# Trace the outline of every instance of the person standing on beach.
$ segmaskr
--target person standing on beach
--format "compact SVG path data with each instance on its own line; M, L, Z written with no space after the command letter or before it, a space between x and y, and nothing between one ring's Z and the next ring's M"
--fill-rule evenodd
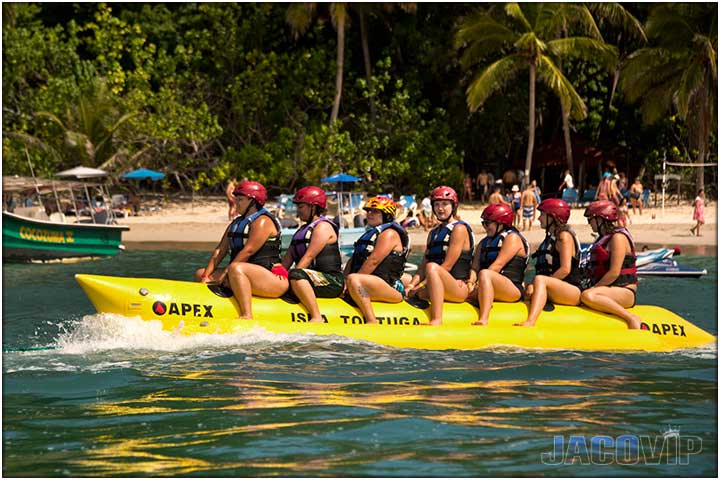
M513 185L512 190L512 209L514 213L514 217L513 226L518 227L520 226L520 221L521 215L520 211L522 194L520 193L520 189L518 185Z
M634 182L630 188L630 192L629 195L631 202L633 213L634 216L636 213L636 207L638 207L640 215L642 215L643 202L642 197L644 188L641 182L640 177L636 177Z
M222 284L228 281L240 309L240 319L252 320L252 295L269 298L278 298L286 292L289 286L286 271L280 264L281 228L279 221L264 206L267 196L266 188L261 184L253 181L243 181L238 183L233 192L237 205L238 216L234 218L225 231L220 242L213 252L207 266L196 271L195 280L202 283L215 283ZM219 263L229 252L231 261L226 268L218 268Z
M510 205L505 200L501 192L502 188L502 183L498 184L495 184L493 188L493 193L489 196L488 201L489 204L503 204Z
M464 179L463 188L463 201L473 201L472 180L470 174L466 174Z
M534 190L532 182L525 187L527 188L522 192L520 209L522 212L522 230L525 231L527 226L528 230L532 229L532 224L534 220L538 203L537 197Z
M228 201L228 220L231 221L237 216L237 209L236 200L233 194L237 181L234 177L228 184L225 190L226 197Z
M317 186L308 186L298 190L292 200L297 206L298 217L305 223L295 233L282 262L283 267L289 270L290 288L310 314L309 322L324 323L316 298L335 298L341 295L345 286L338 241L338 226L325 214L327 203L325 192ZM295 268L289 268L294 264Z
M690 229L691 233L696 236L700 236L700 227L705 224L704 215L704 197L705 199L704 189L700 189L698 192L693 204L694 205L693 212L693 218L696 222L696 225Z
M636 249L631 235L626 228L617 226L618 216L616 203L608 201L595 201L589 205L584 214L593 231L600 235L590 248L589 261L592 286L581 293L581 302L591 309L618 316L626 322L629 329L638 329L642 326L640 318L626 310L635 306L638 281L636 270Z
M601 181L597 188L595 196L595 200L601 200L605 201L611 199L612 183L612 174L609 172L605 172Z
M476 179L476 183L478 194L479 199L481 204L485 204L488 199L489 176L484 168L478 175Z

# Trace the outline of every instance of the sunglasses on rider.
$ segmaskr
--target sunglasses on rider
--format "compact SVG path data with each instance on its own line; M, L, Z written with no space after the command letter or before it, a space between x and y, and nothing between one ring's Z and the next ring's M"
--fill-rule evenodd
M496 222L485 220L482 221L482 225L483 227L487 227L491 224Z

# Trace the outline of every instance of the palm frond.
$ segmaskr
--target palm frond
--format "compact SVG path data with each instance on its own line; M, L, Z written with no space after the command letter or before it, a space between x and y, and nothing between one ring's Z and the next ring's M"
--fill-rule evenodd
M291 28L294 38L296 39L307 31L311 23L315 7L313 3L292 3L288 8L286 15L286 22Z
M547 42L549 52L559 57L566 57L575 58L587 61L593 60L604 66L607 69L611 71L617 67L618 61L618 52L617 47L596 39L587 37L572 37L554 40Z
M44 117L48 119L59 126L64 130L66 130L67 129L65 125L61 119L54 114L50 112L46 111L37 111L39 112L35 112L35 115L40 117Z
M574 35L585 36L598 40L602 40L602 36L593 17L587 6L569 3L562 3L560 4L552 4L543 10L543 22L537 22L543 26L543 33L550 37L558 37L560 32L566 31Z
M645 29L647 36L657 42L658 45L672 48L686 46L690 43L693 37L694 33L693 29L679 12L675 4L668 3L659 5L652 10L647 20Z
M479 75L475 77L466 90L467 103L470 110L474 112L485 102L490 95L506 86L508 82L516 76L518 72L528 67L527 59L523 56L517 54L513 54L505 57L493 63L483 70Z
M693 97L697 95L700 90L705 87L705 69L697 63L693 63L683 72L680 81L675 100L679 116L683 118L687 118L689 106Z
M587 108L582 99L569 81L562 73L554 63L550 57L542 55L539 60L538 75L542 82L548 86L558 97L566 110L573 119L578 120L584 119L587 115Z
M485 14L471 16L462 21L453 39L454 47L458 49L471 45L481 46L488 51L502 47L504 44L512 42L515 37L515 33L510 29Z
M663 85L648 90L640 106L643 122L647 124L653 124L662 118L672 108L674 97L674 90L666 87Z
M533 31L522 34L515 42L514 46L518 51L529 57L535 57L543 53L547 50L547 46Z
M589 4L589 10L600 18L607 20L610 24L621 28L624 32L628 33L631 38L639 39L647 43L647 37L641 22L623 7L621 4L613 2L605 3L596 3L594 2Z
M707 64L712 75L713 80L717 83L717 54L716 49L717 45L717 41L713 42L713 39L705 35L700 34L696 34L693 39L693 43L696 47L696 51L700 57L700 61Z
M634 102L655 85L674 75L676 71L684 67L672 61L674 56L668 50L661 48L643 48L630 55L623 65L620 75L619 85L630 102Z
M528 32L534 30L531 24L526 17L521 7L518 3L507 3L505 7L505 11L507 15L513 19L521 26L524 31Z

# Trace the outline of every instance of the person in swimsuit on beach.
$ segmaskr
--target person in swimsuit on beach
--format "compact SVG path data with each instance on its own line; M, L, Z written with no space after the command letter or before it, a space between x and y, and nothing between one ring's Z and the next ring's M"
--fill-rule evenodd
M225 191L226 197L228 201L228 220L231 221L237 216L237 207L234 195L233 194L237 181L236 179L232 179L228 184Z
M473 288L468 296L477 298L479 309L479 319L472 325L487 325L493 301L516 302L521 300L524 290L523 281L529 253L529 246L526 239L513 225L513 213L510 206L494 204L486 207L482 214L483 224L487 235L479 244L473 260L470 278L470 286L474 287L477 278L477 288Z
M401 280L409 249L409 238L405 229L394 220L397 210L396 204L389 198L377 196L368 199L363 208L367 213L369 230L356 241L351 259L347 262L345 270L347 277L346 283L348 292L363 314L367 324L378 324L371 302L376 301L391 303L398 303L403 300L404 286Z
M696 222L696 225L690 229L690 230L693 235L700 236L700 227L705 224L704 215L704 189L700 189L693 203L694 207L693 210L693 218Z
M240 311L240 319L252 319L252 295L276 299L288 290L287 273L278 270L280 267L281 227L277 218L263 207L267 198L266 188L261 184L253 181L242 181L236 185L233 194L237 204L238 214L226 229L220 242L214 251L206 267L198 269L195 274L195 280L204 283L229 284L238 303ZM219 263L229 252L231 261L226 268L218 268Z
M532 224L534 220L538 203L537 197L533 183L529 183L526 187L521 197L522 225L522 230L525 231L527 226L528 231L532 228Z
M407 297L415 296L430 301L431 305L430 325L441 325L444 301L459 303L466 301L470 286L468 282L470 274L474 248L474 239L471 226L457 217L458 197L454 189L447 186L441 186L434 189L431 195L434 214L440 223L428 235L425 256L417 271L407 287Z
M625 321L630 329L640 329L641 319L627 310L635 305L638 282L636 270L636 251L632 237L627 229L616 225L618 219L617 206L609 201L595 201L586 209L585 214L592 229L600 237L590 246L590 274L593 286L583 291L581 295L581 302L589 308L618 316Z
M631 185L629 195L631 202L633 213L634 216L636 213L636 207L639 208L640 215L642 215L643 203L642 197L644 189L640 177L636 177L634 183Z

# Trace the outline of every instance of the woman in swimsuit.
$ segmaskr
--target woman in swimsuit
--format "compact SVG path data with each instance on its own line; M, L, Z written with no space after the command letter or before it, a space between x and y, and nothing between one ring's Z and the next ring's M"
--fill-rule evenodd
M636 252L632 237L626 228L615 225L618 220L617 206L609 201L595 201L586 209L585 214L593 231L600 235L590 248L590 270L593 286L581 293L581 302L588 307L595 310L616 315L624 320L630 329L640 329L641 319L627 310L635 305L638 282L636 271Z

